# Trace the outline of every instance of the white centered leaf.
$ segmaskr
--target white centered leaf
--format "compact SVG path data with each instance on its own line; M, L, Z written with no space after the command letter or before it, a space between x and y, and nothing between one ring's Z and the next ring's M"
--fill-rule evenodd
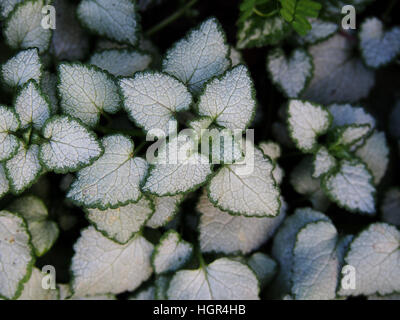
M0 211L0 270L0 298L16 298L20 293L22 289L22 284L27 281L34 261L32 248L30 242L30 237L25 223L22 218L8 211Z
M175 230L170 230L163 235L160 240L153 253L152 260L152 264L154 268L155 273L159 274L169 272L173 272L181 268L187 263L191 256L193 251L193 247L191 243L184 241L179 234Z
M208 195L211 202L223 211L227 211L231 214L258 217L275 216L279 213L280 203L279 197L280 193L272 174L274 166L269 158L265 157L262 151L253 146L247 147L250 142L246 141L247 154L243 163L236 163L228 165L224 165L211 180L208 186Z
M364 162L371 171L374 177L374 181L375 185L378 185L384 176L386 172L388 166L389 160L389 150L384 132L375 132L366 140L365 144L358 149L355 154Z
M335 102L352 102L357 101L367 96L374 84L375 80L374 72L366 68L360 59L354 56L354 46L357 42L349 39L353 36L337 34L327 40L310 47L309 52L313 58L314 70L314 74L309 85L302 96L303 99L309 100L324 104L329 104Z
M280 213L277 217L271 218L268 217L264 218L254 217L254 218L239 216L233 216L228 213L221 211L210 202L205 191L200 199L196 209L201 213L199 225L199 234L200 247L202 252L213 252L229 254L240 253L247 254L258 248L264 243L270 239L283 220L286 214L286 206L283 202Z
M38 268L34 267L32 271L31 275L28 281L24 284L24 288L21 294L17 300L58 300L59 294L59 288L53 289L44 289L42 286L42 281L44 277L49 274L41 272Z
M10 87L15 87L24 85L28 80L32 79L39 82L42 74L42 67L37 48L21 51L1 66L1 71L4 82Z
M200 115L210 117L218 124L232 130L238 129L243 130L250 124L255 110L255 100L252 81L250 77L248 69L243 65L239 65L228 71L222 76L214 79L206 85L203 93L200 98L197 108Z
M337 232L332 222L321 221L308 224L298 233L293 253L293 258L292 293L295 299L302 300L326 300L335 298L339 272L339 257L336 251L338 236Z
M72 259L72 264L71 269L73 276L72 290L76 296L88 296L111 293L117 294L126 291L132 291L138 287L141 283L149 278L152 272L152 268L150 263L150 259L153 249L153 245L141 236L137 236L124 245L118 244L113 241L106 238L101 233L96 231L92 226L82 231L80 239L74 245L75 254Z
M313 152L317 146L317 140L318 136L324 134L329 128L333 117L330 114L323 106L300 100L290 100L288 108L288 125L290 134L299 149L305 152Z
M32 185L41 173L42 169L38 156L40 146L33 144L28 147L21 143L20 144L19 149L14 157L6 162L5 166L6 172L7 177L10 183L11 191L15 194L19 194Z
M213 77L224 73L230 65L229 56L229 47L226 43L226 37L221 28L218 22L215 18L211 18L202 23L200 26L193 30L183 39L174 44L172 48L167 51L166 56L163 62L163 71L164 71L176 77L188 86L191 92L196 93L200 92L205 82Z
M176 124L175 113L183 110L187 110L192 100L191 95L183 84L174 78L166 74L153 72L138 72L131 78L127 78L120 80L120 84L124 98L124 107L133 121L139 126L148 131L152 129L161 129L167 135L169 127L169 121L174 121Z
M110 49L95 53L90 57L89 63L95 65L100 68L109 72L115 76L132 76L135 72L142 71L148 68L152 60L151 55L138 50L122 49Z
M360 46L362 55L367 65L374 68L378 68L391 62L396 56L400 54L400 27L395 27L385 32L383 23L378 18L368 18L362 23L359 37L360 39Z
M79 122L67 116L55 116L46 123L42 131L42 135L47 141L40 146L39 156L42 162L47 169L60 173L64 173L77 170L85 166L89 165L100 156L102 152L102 148L96 139L95 135Z
M293 250L295 246L296 238L297 233L305 226L309 223L319 221L330 221L328 217L321 213L310 208L302 208L300 209L296 209L295 213L287 218L284 222L274 238L272 249L272 257L276 259L280 267L278 276L273 283L273 290L280 296L289 293L291 289L291 285L293 260Z
M17 213L23 217L27 223L28 229L32 239L32 244L34 248L36 256L40 257L46 253L53 245L58 237L59 233L58 227L56 223L48 219L48 212L46 207L40 199L34 196L25 196L16 200L7 208L9 211Z
M376 190L373 184L373 177L367 168L365 164L357 160L347 161L349 160L342 160L335 171L323 177L322 184L324 189L331 200L335 202L341 207L343 207L350 211L363 213L371 215L375 213L375 200L374 198Z
M305 88L312 75L313 66L311 57L307 52L301 49L297 49L293 51L290 57L286 57L282 49L277 49L269 54L267 58L267 68L273 81L286 96L290 98L298 98Z
M19 147L19 141L17 137L12 134L15 132L19 129L20 123L18 117L13 110L10 109L5 106L0 105L0 161L4 161L10 159L17 151Z
M42 21L44 17L42 10L47 4L45 0L29 0L17 5L5 21L4 30L6 41L13 49L23 49L36 47L41 53L47 50L50 42L52 32L50 28L46 29L42 27Z
M154 210L151 201L145 197L143 197L136 203L131 203L121 207L114 209L98 210L100 209L87 209L87 218L95 225L96 229L103 233L107 237L119 243L124 244L128 242L133 236L143 228L147 221L153 213Z
M143 188L143 191L158 196L171 196L186 193L197 188L203 184L211 173L211 166L207 157L193 150L193 140L183 141L179 136L173 138L163 146L160 147L158 157L151 166L149 174Z
M178 271L171 280L167 294L169 299L176 300L258 300L259 286L258 281L252 270L247 266L239 262L231 260L227 258L222 258L216 260L210 264L199 269Z
M335 167L337 163L335 158L332 156L324 146L321 146L315 154L314 156L313 165L313 172L312 177L314 178L318 178L327 173Z
M40 130L45 122L50 116L50 107L48 102L44 96L39 86L34 80L30 80L22 87L15 101L15 110L19 117L21 124L21 128L25 129L32 125L35 129Z
M94 66L88 66L77 63L71 64L64 63L59 66L59 81L58 90L61 100L60 105L64 112L83 121L90 126L94 126L98 123L100 114L103 112L116 113L120 106L120 98L118 93L118 89L114 81L108 73Z
M350 249L345 258L345 263L354 267L356 271L356 289L348 289L340 288L339 294L344 296L353 295L369 295L373 294L386 295L400 291L400 279L398 275L400 266L400 232L393 226L383 223L375 223L356 237L350 245Z
M183 195L178 195L174 196L168 196L164 197L150 196L155 208L155 210L153 214L147 222L146 221L146 226L152 228L158 228L164 226L172 220L178 211L180 202L183 200Z
M137 202L141 195L140 186L147 172L147 162L143 159L138 157L134 157L134 146L132 141L124 136L120 135L105 136L102 140L102 144L104 148L104 154L91 165L80 170L67 195L68 198L77 203L89 208L94 208L105 209L110 207L115 208L131 202Z
M129 44L133 46L137 45L139 28L138 17L136 13L136 2L129 0L82 0L78 6L77 11L77 15L82 24L90 30L100 35L116 41Z

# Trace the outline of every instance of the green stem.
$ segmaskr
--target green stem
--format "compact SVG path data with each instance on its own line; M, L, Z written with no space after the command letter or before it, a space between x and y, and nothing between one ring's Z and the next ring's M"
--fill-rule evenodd
M188 9L194 5L198 0L193 0L187 3L187 4L170 16L166 18L156 25L146 32L145 34L149 37L156 33L177 19L185 13L187 9Z
M199 263L200 268L204 269L207 266L202 255L200 248L198 247L196 251L197 255L197 256Z
M270 17L274 15L278 12L278 10L274 10L266 14L260 11L254 7L253 8L253 12L262 17Z

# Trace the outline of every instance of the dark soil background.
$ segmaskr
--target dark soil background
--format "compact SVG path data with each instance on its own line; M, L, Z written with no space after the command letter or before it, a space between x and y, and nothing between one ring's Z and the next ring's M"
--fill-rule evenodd
M50 216L62 226L59 238L53 248L35 263L39 267L48 264L55 266L57 273L57 282L64 283L70 281L69 267L73 251L73 246L80 234L80 230L88 225L82 210L65 202L65 193L59 187L64 176L53 174L48 174L25 193L35 193L44 199L50 211ZM390 135L388 128L390 115L396 100L400 98L400 64L392 64L376 72L376 84L369 97L359 103L377 118L378 130L384 130L390 145L390 163L387 173L378 188L378 208L385 190L392 186L398 186L400 182L398 141ZM176 41L183 37L187 31L209 17L214 16L219 20L227 35L228 42L235 46L236 40L239 1L227 0L200 0L186 14L151 37L152 40L162 54ZM248 49L242 51L243 59L249 68L254 82L259 105L254 125L256 142L274 139L271 128L272 123L278 120L278 108L288 102L273 85L268 77L265 66L267 54L271 47ZM293 149L282 148L282 158L278 161L285 171L285 177L281 189L284 197L289 206L288 214L292 213L294 208L311 205L308 200L294 191L289 182L290 172L304 156ZM375 217L371 218L347 212L332 204L326 213L333 221L339 231L345 233L357 233L370 223L379 220L379 211ZM367 16L376 16L384 20L387 27L399 22L397 18L400 11L400 0L390 9L391 1L376 1L363 12L357 15L357 27ZM184 1L168 0L141 13L142 27L145 32L181 7ZM183 203L179 214L181 223L178 230L182 232L185 239L194 242L198 236L187 224L187 220L196 219L195 207L199 192L190 195ZM5 44L2 36L0 36L0 63L3 63L14 54ZM0 104L12 105L11 96L2 90L0 96ZM146 230L145 234L156 243L163 230L157 231ZM0 208L4 208L13 198L9 195L0 201ZM259 250L266 252L270 252L271 240ZM97 37L92 36L90 41L93 52ZM215 258L215 256L206 256L206 261ZM193 267L197 262L193 261Z

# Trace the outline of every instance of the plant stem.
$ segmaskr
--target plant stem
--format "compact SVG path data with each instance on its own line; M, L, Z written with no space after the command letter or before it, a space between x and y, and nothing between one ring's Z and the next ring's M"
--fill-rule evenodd
M186 10L193 6L198 0L193 0L189 2L184 6L173 14L166 18L156 25L146 32L146 36L150 37L151 36L180 17L181 16L186 12Z
M253 8L253 12L262 17L270 17L274 15L278 12L278 10L274 10L268 13L267 14L263 13L254 7Z

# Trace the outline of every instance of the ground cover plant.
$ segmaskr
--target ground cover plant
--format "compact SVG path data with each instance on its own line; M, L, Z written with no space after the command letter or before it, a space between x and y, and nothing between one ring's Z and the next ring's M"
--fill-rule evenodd
M0 82L0 299L50 300L177 299L400 299L400 196L399 183L400 127L400 26L394 17L400 8L397 1L349 0L245 0L241 1L93 0L0 0Z

